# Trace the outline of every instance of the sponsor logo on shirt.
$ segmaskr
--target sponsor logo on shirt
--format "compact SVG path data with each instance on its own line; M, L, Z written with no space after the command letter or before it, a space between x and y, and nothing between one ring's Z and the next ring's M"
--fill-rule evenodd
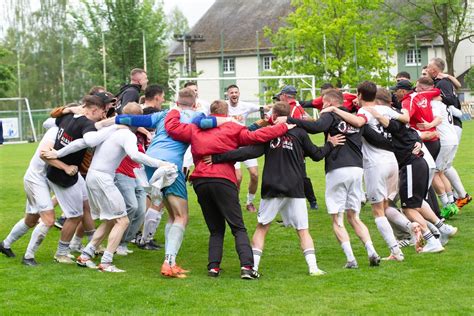
M273 139L270 143L270 148L272 149L281 148L293 151L293 142L291 138L287 136L283 136Z
M416 104L418 107L422 108L426 108L428 105L428 100L425 98L423 98L419 100Z
M354 134L359 132L359 128L357 128L351 125L346 123L345 121L340 121L337 127L337 128L341 133L346 134Z

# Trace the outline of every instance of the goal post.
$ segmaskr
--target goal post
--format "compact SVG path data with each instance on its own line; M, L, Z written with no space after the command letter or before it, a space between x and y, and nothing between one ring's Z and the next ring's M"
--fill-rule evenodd
M28 98L13 97L11 98L0 98L0 102L2 103L6 102L8 104L0 106L0 120L2 121L3 129L3 136L6 143L24 142L31 141L37 142L37 136L33 120L30 104Z

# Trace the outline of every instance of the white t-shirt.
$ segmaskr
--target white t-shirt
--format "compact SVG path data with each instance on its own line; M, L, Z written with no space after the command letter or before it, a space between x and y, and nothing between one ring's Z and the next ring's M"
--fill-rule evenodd
M40 157L40 148L41 148L48 143L53 147L55 142L56 136L58 132L58 127L54 126L47 130L47 131L41 140L31 160L28 168L25 174L24 179L32 182L38 183L37 180L41 183L45 182L46 176L46 169L47 165Z
M200 98L196 99L196 110L197 112L201 112L205 114L207 117L210 113L210 103L202 99L198 99Z
M236 106L232 106L229 100L227 100L228 108L229 113L227 114L230 116L242 116L242 120L239 121L241 125L245 125L246 119L249 114L252 113L259 111L259 106L254 104L241 101L238 102Z
M442 121L436 128L440 136L440 144L443 146L449 146L458 145L459 141L457 135L453 122L453 116L451 112L443 102L436 100L432 100L431 104L434 116L441 117Z
M159 168L159 160L150 157L138 151L137 144L137 139L134 133L127 129L118 129L113 132L106 140L96 147L90 167L90 169L110 174L110 175L114 176L116 170L127 154L132 160L149 166Z
M362 137L362 142L363 164L364 168L369 168L380 165L384 164L388 164L392 163L397 164L397 161L394 153L374 146L370 144ZM381 134L387 138L391 138L390 134L386 132L384 128L379 122L372 114L367 111L362 107L358 111L358 115L362 115L366 117L368 125L374 130ZM400 114L393 110L387 106L382 106L378 105L374 107L380 114L386 117L393 118L397 118Z

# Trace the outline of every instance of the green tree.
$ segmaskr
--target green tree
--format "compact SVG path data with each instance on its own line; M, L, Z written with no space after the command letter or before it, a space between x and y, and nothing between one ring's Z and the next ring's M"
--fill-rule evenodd
M392 20L399 21L398 30L399 32L398 41L401 45L406 46L414 41L414 36L431 38L433 40L437 37L441 38L443 42L443 47L446 58L447 70L449 74L454 75L453 63L455 54L460 42L474 36L473 2L468 0L422 0L416 1L412 0L394 1L387 0L384 5L387 12L391 12Z
M6 63L6 57L12 56L12 52L1 46L0 47L0 97L3 98L8 96L8 92L13 89L15 85L16 79L14 75L14 65Z
M278 74L312 74L316 76L318 84L326 81L330 81L339 85L345 84L354 85L362 80L370 79L382 84L388 84L389 76L388 72L389 62L387 56L393 52L392 40L395 33L390 27L380 27L383 20L379 9L383 1L357 0L348 1L342 0L292 0L292 6L296 8L285 20L286 25L273 32L268 27L265 33L274 45L273 52L277 59L275 63ZM380 53L381 48L386 53Z

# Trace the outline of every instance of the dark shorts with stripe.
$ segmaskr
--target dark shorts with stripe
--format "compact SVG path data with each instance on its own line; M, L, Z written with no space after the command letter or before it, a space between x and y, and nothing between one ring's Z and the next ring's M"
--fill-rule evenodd
M399 190L400 200L402 208L420 208L427 195L429 178L429 169L424 157L418 157L409 164L402 167L399 171Z

